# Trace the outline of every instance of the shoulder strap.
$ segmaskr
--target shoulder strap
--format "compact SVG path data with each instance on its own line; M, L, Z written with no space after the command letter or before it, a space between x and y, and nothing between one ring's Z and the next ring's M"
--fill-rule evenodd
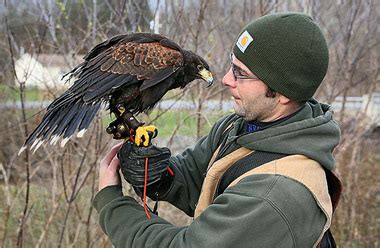
M252 153L237 161L230 167L227 170L222 177L217 188L216 197L224 192L228 185L232 183L235 179L247 172L266 163L282 158L289 155L285 154L275 153L260 151L256 151Z

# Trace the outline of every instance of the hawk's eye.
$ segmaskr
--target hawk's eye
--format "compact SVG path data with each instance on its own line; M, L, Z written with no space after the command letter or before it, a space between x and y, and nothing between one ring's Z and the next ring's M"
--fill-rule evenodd
M202 65L197 65L197 69L200 70L202 69Z

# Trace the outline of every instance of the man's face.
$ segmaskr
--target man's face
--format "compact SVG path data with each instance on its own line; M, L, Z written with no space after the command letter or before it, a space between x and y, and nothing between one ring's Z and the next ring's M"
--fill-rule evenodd
M251 79L246 77L254 77L254 74L240 61L234 56L232 56L232 66L223 78L222 83L227 86L235 102L234 105L235 112L246 120L249 121L255 120L256 121L272 121L278 102L276 97L267 97L266 94L268 88L260 79ZM238 76L244 76L241 78Z

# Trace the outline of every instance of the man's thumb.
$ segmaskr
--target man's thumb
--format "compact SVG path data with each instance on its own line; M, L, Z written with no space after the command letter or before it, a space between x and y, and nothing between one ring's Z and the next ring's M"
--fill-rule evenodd
M110 163L108 167L110 170L116 171L120 168L119 166L120 162L119 159L115 156Z

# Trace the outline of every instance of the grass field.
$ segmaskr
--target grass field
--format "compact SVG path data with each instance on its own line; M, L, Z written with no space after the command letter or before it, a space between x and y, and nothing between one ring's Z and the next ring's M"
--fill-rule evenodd
M52 94L46 91L43 91L37 88L30 88L30 87L25 89L25 101L40 101L53 99ZM20 95L18 86L15 86L15 88L11 88L8 86L4 85L0 85L0 94L3 96L0 98L0 102L16 101L20 101L21 98Z
M148 116L143 114L137 117L141 121L145 122L147 124L154 124L158 128L159 132L159 137L170 137L175 132L176 135L187 136L192 136L196 135L197 129L197 118L198 116L189 110L170 110L166 112L162 113L162 111L154 110ZM201 128L201 135L206 134L211 128L214 123L221 117L228 113L221 111L211 111L206 114L202 114L201 117L203 124ZM107 113L102 113L102 121L104 126L108 126L109 123L115 119L115 118Z
M167 111L163 110L153 110L149 115L143 114L139 115L138 119L148 124L155 124L158 128L160 137L170 137L173 133L186 136L194 136L197 132L197 120L198 116L194 110L185 109L187 110L171 110ZM210 111L204 112L200 115L199 114L201 120L200 133L205 134L210 129L214 122L222 116L226 114L226 112L220 111ZM29 88L31 87L25 89L25 101L41 101L52 100L53 98L51 93L37 88ZM20 101L19 89L17 87L15 90L5 85L0 85L0 102L15 102ZM105 127L115 118L104 111L101 115L103 124ZM33 116L36 114L41 117L37 112L44 110L34 109L26 109L27 118ZM166 97L167 98L179 93L169 92Z

